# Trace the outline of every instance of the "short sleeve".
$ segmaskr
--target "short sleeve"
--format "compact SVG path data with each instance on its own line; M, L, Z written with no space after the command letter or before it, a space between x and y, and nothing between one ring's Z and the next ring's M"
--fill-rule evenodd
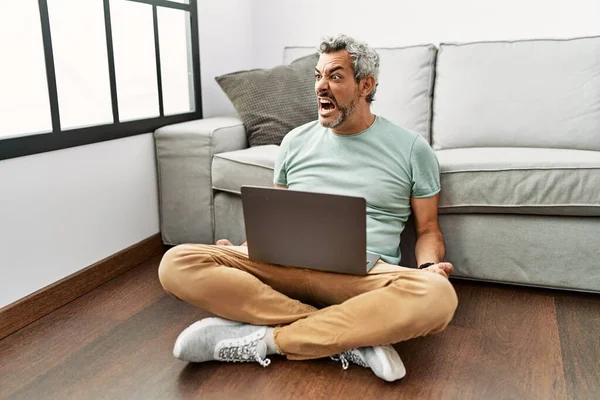
M286 164L289 145L289 133L283 139L276 157L274 165L274 173L273 184L281 186L287 186L287 168Z
M417 198L426 198L431 197L439 193L441 188L440 181L440 168L438 160L432 148L422 136L418 135L413 144L411 151L410 161L412 174L412 192L411 196Z

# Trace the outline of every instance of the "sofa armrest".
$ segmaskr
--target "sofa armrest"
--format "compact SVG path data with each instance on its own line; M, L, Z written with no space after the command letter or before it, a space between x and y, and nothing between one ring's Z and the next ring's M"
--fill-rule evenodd
M247 148L248 144L243 123L237 117L216 117L175 124L159 128L154 134L157 161L160 204L160 220L162 240L165 244L198 243L214 244L214 218L211 167L214 154Z

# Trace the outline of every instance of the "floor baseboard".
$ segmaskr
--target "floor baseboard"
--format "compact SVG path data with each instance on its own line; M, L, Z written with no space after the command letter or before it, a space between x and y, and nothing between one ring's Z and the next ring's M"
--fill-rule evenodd
M88 267L74 273L19 300L0 309L0 339L5 337L48 314L112 279L135 267L151 258L164 252L167 247L163 244L159 233L137 243Z

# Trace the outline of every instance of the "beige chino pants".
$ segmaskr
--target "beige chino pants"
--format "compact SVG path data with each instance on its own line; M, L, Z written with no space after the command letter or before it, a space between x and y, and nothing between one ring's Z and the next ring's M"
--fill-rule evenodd
M176 298L223 318L258 325L274 326L275 342L279 349L288 359L299 360L327 357L357 347L391 344L443 330L451 320L457 306L457 296L450 282L439 274L387 264L381 261L365 276L348 275L272 265L249 260L246 247L184 244L172 248L165 253L159 268L159 279L165 290Z

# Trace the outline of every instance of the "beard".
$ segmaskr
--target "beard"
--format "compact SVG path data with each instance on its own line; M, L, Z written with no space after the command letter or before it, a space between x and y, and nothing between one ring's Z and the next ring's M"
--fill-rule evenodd
M356 109L358 105L359 99L357 95L352 101L349 105L345 107L338 105L337 104L339 115L337 119L331 122L321 124L325 127L330 128L336 128L338 127L348 120L348 119Z

